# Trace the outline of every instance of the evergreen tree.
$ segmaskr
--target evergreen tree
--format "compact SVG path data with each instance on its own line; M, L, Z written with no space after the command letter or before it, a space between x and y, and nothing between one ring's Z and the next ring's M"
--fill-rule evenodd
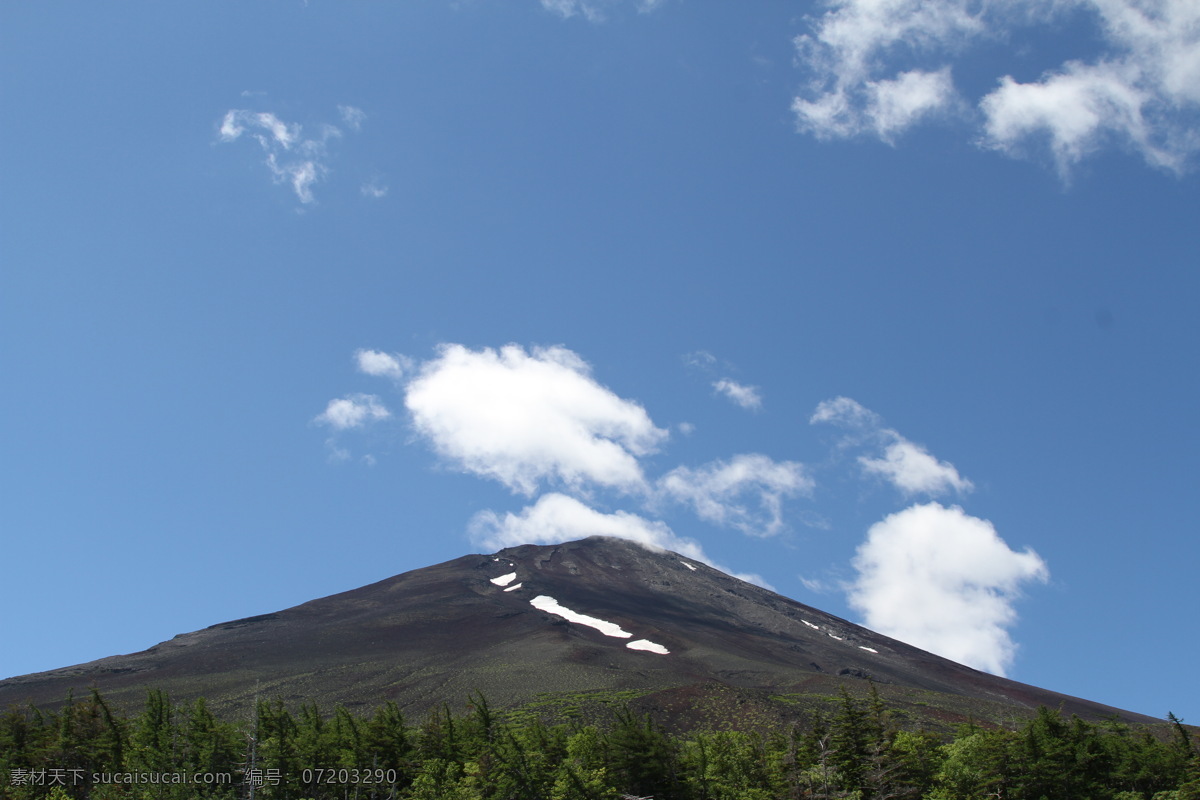
M261 779L261 783L255 793L256 800L295 800L298 796L299 776L301 772L297 749L298 725L290 713L279 700L272 703L260 700L256 705L256 719L252 743L254 768L257 772L252 776L247 774L247 780Z
M640 796L651 795L657 798L673 797L676 782L674 746L672 742L649 716L639 715L627 710L617 710L615 725L607 737L609 766L614 780L623 792Z
M388 785L389 794L394 794L400 789L407 788L411 783L414 772L412 761L412 747L403 715L394 701L388 701L368 720L361 725L361 744L364 762L372 769L384 770L385 774L392 770L397 782Z
M778 782L771 772L761 737L736 731L721 731L712 733L701 733L685 744L680 755L681 768L693 796L713 800L772 800L777 796Z
M131 771L170 772L178 763L175 736L174 711L166 692L150 688L142 714L134 719L130 736L130 749L127 761Z
M218 720L208 708L203 698L199 698L183 711L183 720L180 738L179 763L184 770L192 773L209 774L223 773L232 775L241 771L241 745L243 738L232 725ZM216 785L202 791L208 796L221 797L232 794L232 787Z
M618 796L617 790L609 783L605 755L605 745L598 731L593 727L582 727L568 738L564 756L555 767L550 795L551 800L610 800ZM526 785L525 790L533 789L533 785ZM538 796L531 794L522 794L521 796Z

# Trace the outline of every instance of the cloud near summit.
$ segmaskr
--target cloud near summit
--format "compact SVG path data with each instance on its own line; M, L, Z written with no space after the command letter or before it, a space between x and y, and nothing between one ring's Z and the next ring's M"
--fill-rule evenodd
M628 512L603 513L574 498L558 493L549 493L540 497L534 505L526 507L516 514L508 512L501 515L489 510L475 514L467 528L473 541L486 547L497 549L524 544L551 544L598 535L630 540L653 550L669 550L704 563L757 585L772 588L762 577L754 574L740 574L714 563L696 540L676 535L665 522L653 520Z
M637 403L621 398L592 378L587 363L564 347L533 348L529 353L517 345L473 351L459 344L444 345L437 357L423 364L406 388L405 403L416 431L429 441L439 455L466 471L496 480L514 491L531 497L545 482L580 489L588 483L631 493L645 491L647 483L637 458L655 452L669 433L655 426L646 411Z
M679 465L648 476L646 469L668 444L668 429L657 426L645 408L597 381L588 363L565 346L479 348L447 342L425 361L379 350L359 349L352 356L359 373L388 381L402 397L410 430L450 468L501 484L527 501L519 511L480 510L466 524L471 541L494 548L530 543L556 543L598 534L626 539L654 549L668 549L716 566L695 539L677 535L664 519L668 511L684 511L713 526L763 539L787 530L785 507L795 497L811 497L816 484L808 467L797 461L779 461L760 453L742 453L696 465ZM930 502L912 505L873 524L852 563L857 577L843 586L852 606L863 613L868 627L945 656L1002 675L1016 652L1008 631L1016 618L1013 605L1022 584L1047 578L1046 566L1035 553L1011 551L989 522L967 515L961 508ZM855 465L865 477L884 479L905 497L970 492L972 485L952 464L939 460L883 423L882 417L848 397L837 397L818 404L809 421L841 429L835 450L856 453ZM333 429L336 437L394 417L376 395L353 394L331 401L317 421ZM738 575L764 586L757 575Z
M744 453L692 467L681 465L653 479L644 472L647 457L658 453L668 440L668 430L658 427L640 404L620 396L596 380L587 362L564 346L523 348L516 344L473 350L460 344L442 344L434 357L421 363L402 355L361 348L353 356L359 373L392 380L402 395L410 427L449 467L502 484L515 494L531 498L546 490L577 502L594 503L598 491L636 504L644 510L658 512L670 507L686 509L708 523L754 536L773 536L785 530L784 505L787 500L810 492L814 483L802 463L776 460L760 453ZM317 420L343 432L391 417L375 395L352 395L332 402ZM580 519L580 514L547 514L547 508L565 509L562 499L547 507L537 505L540 532L553 520ZM520 526L507 522L505 529L533 531L528 514ZM616 528L630 532L630 524L631 516Z

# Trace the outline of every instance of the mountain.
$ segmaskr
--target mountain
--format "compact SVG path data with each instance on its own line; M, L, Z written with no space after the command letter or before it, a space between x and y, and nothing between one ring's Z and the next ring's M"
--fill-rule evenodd
M13 703L57 704L72 690L78 697L94 685L111 701L137 708L149 687L164 689L177 701L202 695L227 717L247 715L255 697L369 708L394 699L411 719L445 702L456 708L478 689L497 707L557 707L616 696L630 698L684 726L713 719L771 725L831 701L842 687L860 694L871 682L899 714L920 722L947 725L971 718L997 723L1027 716L1040 704L1091 719L1115 716L1141 724L1158 720L983 673L881 635L678 555L611 538L592 537L559 545L513 547L488 555L470 555L274 613L236 620L178 636L141 652L0 681L0 708Z

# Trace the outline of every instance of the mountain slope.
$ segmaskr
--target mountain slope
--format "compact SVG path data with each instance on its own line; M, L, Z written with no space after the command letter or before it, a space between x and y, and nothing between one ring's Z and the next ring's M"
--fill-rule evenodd
M475 690L483 691L494 705L512 707L551 693L633 690L656 693L658 708L687 705L687 698L716 687L758 698L828 696L841 684L862 685L869 676L887 699L904 704L915 714L950 722L971 716L996 721L1021 716L1042 704L1091 719L1115 715L1136 723L1156 720L979 672L873 632L669 552L654 552L627 541L595 537L560 545L515 547L487 555L470 555L275 613L224 623L177 637L138 653L0 681L0 703L59 703L72 687L77 695L94 685L113 701L140 704L148 687L165 689L178 701L202 694L227 715L245 714L256 695L298 702L370 707L395 699L411 718L446 701L455 706Z

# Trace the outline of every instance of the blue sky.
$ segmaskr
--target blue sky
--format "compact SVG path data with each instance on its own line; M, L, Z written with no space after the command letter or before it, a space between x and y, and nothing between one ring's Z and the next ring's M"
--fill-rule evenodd
M981 12L963 0L893 3L886 17L864 0L746 4L668 0L529 0L339 4L310 2L126 4L119 15L90 3L7 3L0 11L0 69L6 77L0 204L0 432L4 462L1 675L23 674L145 648L183 631L282 608L516 539L547 541L600 530L681 548L809 604L1028 683L1150 714L1200 719L1194 680L1197 541L1197 350L1200 58L1196 9L1160 0L1021 1Z

